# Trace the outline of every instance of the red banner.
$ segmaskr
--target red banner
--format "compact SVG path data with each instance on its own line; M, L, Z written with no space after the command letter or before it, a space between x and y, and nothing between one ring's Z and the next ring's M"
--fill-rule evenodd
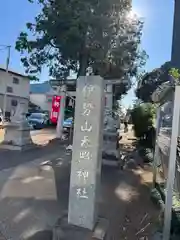
M55 124L57 123L59 112L60 108L61 96L53 96L52 101L51 117L51 122Z

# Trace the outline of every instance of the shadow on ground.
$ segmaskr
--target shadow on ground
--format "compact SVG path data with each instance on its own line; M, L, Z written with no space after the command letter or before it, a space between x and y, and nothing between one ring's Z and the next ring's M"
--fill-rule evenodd
M64 149L65 145L66 147L68 143L68 141L65 141L53 140L44 145L41 145L33 144L33 147L28 150L24 151L7 150L1 149L0 150L0 171L3 170L18 166L18 165L26 163L33 161L38 158L42 158L44 156L49 155L55 152L57 152L59 151L60 156L61 154L61 153Z
M126 159L125 167L123 171L117 168L103 166L102 171L100 196L98 200L99 206L99 216L100 216L109 220L109 226L107 240L118 240L122 239L135 240L145 236L150 236L154 228L154 224L158 216L158 209L150 202L150 192L149 188L152 179L148 169L142 169L133 148L123 145L121 149ZM57 196L57 200L39 199L35 197L25 199L29 207L29 211L27 205L24 207L22 203L24 200L17 196L15 197L4 198L3 201L7 203L19 204L19 210L15 217L13 216L14 221L19 221L19 226L23 227L23 223L25 223L27 211L32 215L32 219L39 217L47 224L47 230L43 230L35 226L25 231L26 239L31 240L48 240L52 239L51 227L48 223L50 214L54 220L64 212L67 211L68 205L70 171L70 161L64 161L60 158L55 158L50 161L54 171L55 185L55 189ZM24 161L32 161L32 158L42 156L42 149L36 149L34 153L30 152L29 156L24 155L22 159L18 160L18 153L16 153L17 160L12 157L8 161L12 160L11 167L16 166ZM44 147L43 152L44 155L54 151L62 151L61 146L54 144ZM73 233L67 240L79 240ZM0 169L5 169L10 168L4 162ZM43 206L45 213L39 210ZM31 206L33 206L33 213L31 210ZM28 189L32 191L34 189ZM0 204L3 204L2 200Z
M124 171L116 168L104 166L102 167L101 190L100 198L98 199L99 205L99 216L108 219L110 224L108 233L107 240L118 240L122 239L135 240L141 237L149 236L153 233L160 210L155 207L150 200L150 190L152 178L151 170L148 165L142 167L142 162L140 158L137 158L137 154L134 147L123 145L121 150L125 156L126 161ZM58 167L55 167L56 185L57 193L60 205L67 210L68 204L69 187L70 165L66 170L64 169L63 173L58 173L59 171ZM61 197L63 192L63 198ZM72 234L72 238L75 239L73 236Z
M27 239L30 240L41 240L41 239L45 240L49 240L53 238L53 235L51 230L43 230L45 231L40 231L36 233L32 236Z
M55 161L59 167L63 159L62 173L63 173L70 161L71 155L66 153L65 147L67 146L67 142L53 141L46 145L37 147L24 152L0 150L0 234L2 231L4 235L10 236L8 239L12 238L12 235L17 237L18 232L30 231L27 227L31 228L31 232L36 234L38 232L45 229L52 229L53 226L62 210L60 205L57 200L54 179L54 172L48 177L48 170L43 177L39 170L42 163L45 162ZM39 226L34 226L35 223ZM18 239L14 237L13 240Z
M109 239L119 240L120 239L124 239L133 240L140 239L140 237L150 236L155 228L154 223L156 223L158 216L159 210L154 206L150 200L150 190L152 178L151 169L150 171L149 166L142 166L142 160L138 156L133 146L122 144L121 147L121 153L125 155L125 159L124 170L122 171L115 169L110 169L107 167L103 167L102 174L102 201L100 205L101 214L105 217L109 219L110 223Z

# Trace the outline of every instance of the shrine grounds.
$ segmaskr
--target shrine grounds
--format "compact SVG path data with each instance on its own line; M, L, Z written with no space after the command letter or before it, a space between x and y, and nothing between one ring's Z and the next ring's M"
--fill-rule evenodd
M0 231L1 233L0 240L9 239L17 240L21 239L34 240L48 240L52 239L52 231L57 221L62 215L67 213L68 205L71 152L66 150L66 144L56 141L48 142L54 137L51 132L51 137L47 135L40 136L44 141L40 140L37 148L21 153L13 151L0 150ZM106 218L109 222L109 228L106 240L121 240L126 239L130 240L143 239L150 239L156 227L159 211L153 204L150 199L150 190L152 179L151 167L143 164L137 153L133 143L131 131L128 136L123 136L121 143L121 149L126 159L126 164L124 170L111 167L102 166L101 190L98 201L99 205L99 216ZM76 236L76 232L71 231L67 237L61 238L68 240L90 240L82 237Z

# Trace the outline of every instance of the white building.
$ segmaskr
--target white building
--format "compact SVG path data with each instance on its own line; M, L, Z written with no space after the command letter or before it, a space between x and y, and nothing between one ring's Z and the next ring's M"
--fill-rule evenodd
M6 115L9 116L16 108L19 102L20 103L24 103L27 107L28 110L30 83L29 78L26 76L12 71L8 71L8 74L4 68L0 68L0 109L3 109L3 104L5 91L7 93L6 106Z
M56 87L54 87L52 88L48 81L47 81L43 83L31 84L30 89L30 101L41 109L41 110L50 112L51 111L52 103L52 97L57 94L57 90ZM109 85L109 83L106 87L106 95L105 93L106 101L106 107L111 110L112 110L113 99L112 96L112 85ZM75 80L71 79L73 80L68 79L67 81L66 79L68 97L69 96L70 96L74 98L76 97L76 87Z
M30 102L39 107L41 110L50 112L51 111L52 101L52 96L54 95L54 91L53 90L47 81L43 83L39 83L31 84L30 87Z
M47 82L31 84L30 87L30 102L34 104L40 108L41 110L51 112L52 104L52 100L53 96L57 94L57 87L52 87L49 82L50 81L45 81ZM76 87L74 83L76 81L72 80L67 80L66 83L67 83L67 87L68 95L72 96L70 97L75 97L76 95Z
M30 101L41 109L41 110L51 112L52 102L52 97L57 94L57 87L52 87L49 82L50 81L48 81L41 83L31 84L30 89ZM113 93L114 89L113 86L115 87L121 84L123 82L120 80L105 80L105 86L104 84L105 92L105 106L108 110L112 111L114 98L113 100ZM66 82L68 95L75 98L76 96L76 80L74 79L67 79ZM128 80L123 83L128 84ZM66 106L68 106L68 100L69 102L68 98L67 101Z

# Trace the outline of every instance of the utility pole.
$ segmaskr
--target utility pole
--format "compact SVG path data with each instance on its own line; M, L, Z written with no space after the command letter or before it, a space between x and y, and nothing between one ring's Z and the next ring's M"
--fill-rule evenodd
M6 106L7 102L7 85L5 80L5 90L4 94L3 109L3 121L5 121ZM6 46L7 51L6 66L6 72L8 78L9 65L10 59L10 52L11 46Z

